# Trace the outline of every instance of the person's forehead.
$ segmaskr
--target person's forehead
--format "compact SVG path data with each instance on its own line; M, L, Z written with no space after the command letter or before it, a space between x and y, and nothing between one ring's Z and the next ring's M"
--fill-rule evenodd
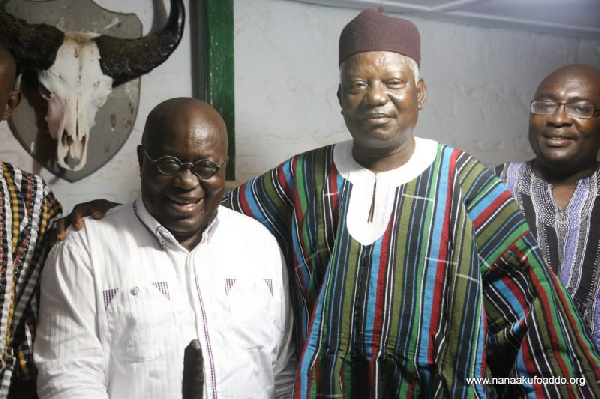
M211 124L202 124L198 125L191 124L178 127L172 127L163 131L153 131L153 134L149 135L145 145L158 155L162 154L171 155L178 155L189 154L193 158L202 157L203 154L221 153L226 154L227 150L227 137L223 133L219 131L218 127Z
M221 135L217 127L211 124L185 124L183 123L178 126L172 126L155 129L152 129L151 133L147 138L148 143L152 143L157 146L162 146L167 147L171 145L176 146L180 145L183 143L198 142L211 144L219 142Z
M549 76L542 82L536 91L536 97L552 97L585 99L600 100L600 80L598 75L582 69L575 69L562 71Z
M343 64L345 66L368 65L401 68L408 67L407 57L399 53L388 51L370 51L358 53L348 58Z
M409 65L408 58L398 53L385 51L378 51L374 52L367 52L355 54L343 63L341 68L342 76L350 77L360 75L364 73L386 74L389 73L405 75L412 75L413 72Z
M147 124L148 132L148 137L158 135L161 137L167 137L168 140L170 136L181 138L189 137L195 135L199 132L212 130L217 128L215 121L210 116L198 109L185 106L177 109L173 108L166 109L150 118Z

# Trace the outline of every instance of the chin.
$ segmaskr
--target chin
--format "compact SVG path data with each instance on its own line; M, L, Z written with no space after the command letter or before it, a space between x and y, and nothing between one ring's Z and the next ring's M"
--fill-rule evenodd
M395 134L391 134L387 133L379 134L377 133L370 135L368 139L362 141L362 144L366 147L376 149L393 149L398 148L405 144L409 140L410 136L404 134L400 135Z
M566 151L544 151L541 157L548 163L560 165L558 164L566 164L573 161L574 155Z
M191 235L204 231L207 226L207 223L201 222L203 223L200 223L196 221L189 223L183 223L177 226L177 233L180 235Z
M544 164L546 168L553 170L558 173L563 173L571 169L573 162L573 158L566 156L545 156L543 157L539 157L543 166Z

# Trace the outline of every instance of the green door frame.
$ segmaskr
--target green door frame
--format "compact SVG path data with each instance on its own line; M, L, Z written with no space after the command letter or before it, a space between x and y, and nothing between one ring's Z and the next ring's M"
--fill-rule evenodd
M226 177L228 181L235 180L235 139L234 86L234 38L233 15L233 0L190 0L190 14L192 42L193 93L194 97L208 102L221 114L227 126L229 150L228 151L229 161L226 168Z

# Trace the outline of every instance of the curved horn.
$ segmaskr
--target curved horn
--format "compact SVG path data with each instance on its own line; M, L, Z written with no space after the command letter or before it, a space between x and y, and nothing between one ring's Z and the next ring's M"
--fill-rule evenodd
M114 79L115 86L136 78L150 71L164 62L177 47L182 37L185 23L185 10L182 0L171 0L171 10L167 24L162 30L137 39L130 39L118 38L106 35L102 35L94 39L98 46L101 58L100 63L103 72Z
M46 24L30 24L23 20L16 18L0 9L0 41L12 52L20 67L28 67L45 70L51 67L54 63L59 47L63 44L64 33L57 28Z

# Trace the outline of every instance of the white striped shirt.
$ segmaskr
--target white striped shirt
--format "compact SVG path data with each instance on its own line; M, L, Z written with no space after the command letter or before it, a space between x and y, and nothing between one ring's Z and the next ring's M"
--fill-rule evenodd
M101 221L87 220L81 232L70 232L65 242L55 247L51 253L43 275L40 305L40 324L33 355L39 370L38 391L41 398L180 398L184 348L194 338L200 339L204 358L205 398L270 398L275 396L275 384L281 382L288 397L293 381L292 373L284 373L286 366L294 368L291 346L292 322L288 297L287 277L280 251L274 238L258 222L222 207L218 211L218 216L204 233L200 244L189 253L146 210L140 198L134 203L115 208Z

